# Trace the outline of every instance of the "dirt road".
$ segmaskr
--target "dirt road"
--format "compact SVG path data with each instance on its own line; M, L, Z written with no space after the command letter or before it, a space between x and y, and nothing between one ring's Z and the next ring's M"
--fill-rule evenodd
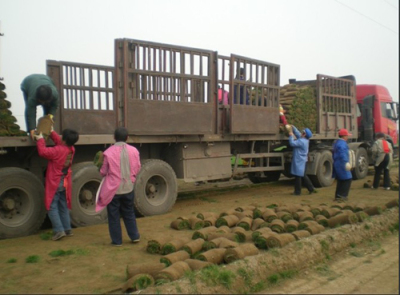
M170 228L170 222L180 216L188 216L207 211L218 212L251 204L261 206L284 203L318 205L322 203L331 205L335 186L319 189L317 194L308 195L304 189L302 197L292 196L293 184L292 180L283 180L276 183L252 185L243 180L240 187L205 192L200 190L208 186L228 186L228 184L210 184L197 188L198 192L182 194L171 212L167 214L137 219L141 237L141 243L132 245L124 232L124 245L118 248L110 246L107 224L74 229L74 236L57 241L43 240L43 232L32 236L0 241L1 280L0 293L16 294L39 293L45 294L56 293L104 293L124 283L126 279L126 266L133 264L158 262L161 256L147 253L145 249L148 241L156 237L165 236L173 238L183 237L193 234L191 230L176 231ZM250 293L270 294L277 293L318 294L329 293L398 294L399 290L398 211L397 209L397 230L385 231L380 235L369 238L348 248L317 263L295 270L285 277L272 281L268 278ZM398 197L398 191L374 190L363 188L364 183L373 179L370 174L366 179L353 182L349 202L361 202L367 205L382 205ZM161 293L178 293L186 290L177 283L173 283L155 287L154 292ZM216 293L214 286L196 291L203 293ZM236 293L244 290L226 289L226 293ZM397 167L391 172L398 174Z

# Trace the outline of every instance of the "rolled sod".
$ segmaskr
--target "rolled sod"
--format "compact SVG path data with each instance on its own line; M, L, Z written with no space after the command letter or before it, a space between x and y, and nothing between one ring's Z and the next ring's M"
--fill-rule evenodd
M296 241L296 239L292 234L286 233L282 233L284 234L271 235L271 236L267 238L266 242L269 249L274 248L280 248L292 242Z
M354 212L356 205L351 203L346 203L344 207L342 208L344 209L348 209Z
M294 211L295 213L297 209L293 204L290 204L286 205L282 205L275 208L275 212L283 212L281 211L286 212L292 214Z
M157 263L151 263L133 264L127 265L126 269L126 273L127 279L128 280L136 275L145 273L150 275L154 277L158 272L165 268L165 264L163 263L155 262Z
M102 151L98 151L95 155L95 156L93 161L94 165L98 167L98 169L102 169L101 168L103 164L104 158L104 156Z
M190 237L186 238L176 239L168 242L162 246L161 252L164 256L165 255L179 251L184 245L191 241Z
M188 259L184 261L190 266L190 267L192 271L199 270L209 266L214 265L211 263L206 261L202 261L197 259Z
M291 233L295 238L297 240L299 240L303 238L310 237L311 235L311 233L309 231L305 230L299 230L295 231Z
M344 210L346 206L346 204L344 203L338 203L334 204L330 207L332 208L336 208L340 210Z
M179 251L172 253L166 255L160 258L160 262L165 264L167 267L178 261L183 261L190 258L190 256L188 252L184 250L179 250Z
M120 290L124 293L129 292L146 289L146 288L154 285L155 281L152 275L147 274L143 273L145 274L138 274L129 279L127 282L126 281Z
M399 207L399 199L394 199L385 204L386 208L390 209L391 208L395 207Z
M256 206L252 205L248 205L246 206L241 206L234 209L237 211L242 212L247 210L248 211L254 211L256 208Z
M233 227L231 231L231 233L232 233L236 234L238 238L238 242L242 242L241 243L245 241L246 239L246 231L243 227L237 226L238 227Z
M256 208L253 212L253 219L261 218L263 213L269 208L262 207L264 208L259 207L261 208Z
M209 226L196 231L193 233L192 238L194 240L198 238L203 238L201 239L207 240L209 234L216 231L217 229L217 227L213 226Z
M354 210L354 212L365 211L365 210L367 207L366 205L362 203L357 203L359 204L355 205L353 212Z
M299 223L297 220L291 219L292 220L288 220L285 225L285 231L289 233L296 231L298 229Z
M330 228L334 228L334 227L347 224L353 224L358 222L358 218L356 214L353 213L353 215L345 214L339 214L335 216L328 219L328 225Z
M324 226L323 226L319 224L315 225L311 225L304 229L307 231L312 235L318 234L324 230L325 229Z
M216 233L231 233L231 228L225 225L222 226L221 225L218 229L217 227Z
M360 222L362 222L370 216L366 213L367 212L361 211L354 213L357 215L359 223Z
M253 219L253 221L252 225L251 230L253 230L253 231L258 229L261 224L265 222L262 218L255 218L257 219Z
M293 220L293 217L291 213L284 211L280 211L275 213L277 214L277 215L279 219L280 219L286 223L288 222L286 221Z
M192 217L190 217L189 220L190 229L194 230L198 230L204 227L204 221L201 219L194 216Z
M196 215L199 219L206 220L206 219L211 217L214 218L215 216L216 220L219 216L219 214L214 212L201 212L203 213L199 213Z
M325 216L321 215L317 215L315 218L315 222L316 220L317 222L325 227L329 227L328 220Z
M237 224L238 227L241 227L247 231L250 230L253 222L253 219L250 217L244 217L244 218L240 220Z
M373 207L368 207L363 210L366 213L370 216L379 215L387 208L384 206L371 206Z
M186 244L182 247L182 250L186 251L189 255L192 255L202 250L202 247L205 241L205 240L201 238L197 238L197 239L191 241Z
M270 222L271 222L276 219L278 219L278 217L275 211L272 209L267 208L262 215L262 217L265 221Z
M148 241L148 243L146 249L147 252L153 254L157 254L161 253L161 250L164 244L166 244L170 239L170 237L162 237L154 239Z
M258 229L252 233L252 240L255 241L257 237L263 234L264 233L268 234L269 233L273 233L273 232L269 227L266 227Z
M300 222L306 221L309 220L314 220L314 216L312 212L310 211L298 211L293 214L294 219Z
M250 243L246 243L234 248L227 249L224 255L224 260L226 263L230 263L237 260L243 259L248 256L253 256L259 254L259 250L254 244Z
M173 221L172 221L170 225L171 228L178 230L182 230L189 229L190 226L188 221L187 220L177 219Z
M210 262L214 264L218 264L222 263L224 259L224 255L226 250L225 248L215 248L217 249L212 249L205 252L204 252L197 257L198 260Z
M210 241L217 238L222 237L226 238L232 241L239 242L239 238L237 233L220 233L214 232L216 233L210 233L207 240Z
M262 249L268 249L267 239L271 236L278 235L278 234L274 232L271 232L267 233L263 233L255 238L254 243L257 248Z
M341 210L337 208L332 208L333 207L329 208L326 208L321 211L321 214L327 218L329 219L330 218L340 213L341 211Z
M247 217L245 213L243 212L235 211L237 212L235 212L231 215L235 215L240 220L246 217Z
M215 226L217 218L218 217L206 217L208 218L204 219L204 227L206 227Z
M221 212L219 216L220 217L231 215L232 215L236 212L238 212L234 209L228 209L228 210Z
M160 271L155 277L156 281L167 282L178 280L179 278L183 277L186 271L191 271L189 264L184 261L179 261L174 263L170 266Z
M298 229L301 230L301 229L305 229L310 226L317 225L319 225L317 224L319 223L314 220L309 220L299 223Z
M53 121L50 116L51 115L47 115L42 117L38 120L36 131L37 135L38 134L42 133L43 136L46 140L49 136L53 125Z
M218 218L216 222L216 227L218 228L222 226L226 226L231 227L235 226L239 221L239 218L235 215L225 215L225 216Z
M311 208L310 212L312 213L314 217L318 215L321 215L321 209L318 207L314 207L312 208Z
M285 222L283 220L279 219L274 219L270 224L270 226L271 230L277 233L281 233L285 232Z

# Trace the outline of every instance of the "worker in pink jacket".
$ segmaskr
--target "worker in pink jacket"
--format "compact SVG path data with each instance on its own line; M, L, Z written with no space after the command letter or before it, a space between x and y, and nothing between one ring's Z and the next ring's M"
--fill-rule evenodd
M96 204L96 211L100 211L107 206L109 230L112 245L117 246L122 246L122 236L120 220L120 215L122 216L128 235L133 243L139 242L140 238L136 222L133 203L134 197L134 184L141 167L140 159L138 150L134 147L126 143L128 136L127 130L123 127L118 127L114 133L114 138L116 143L107 149L104 153L104 158L100 173L104 178L101 186Z

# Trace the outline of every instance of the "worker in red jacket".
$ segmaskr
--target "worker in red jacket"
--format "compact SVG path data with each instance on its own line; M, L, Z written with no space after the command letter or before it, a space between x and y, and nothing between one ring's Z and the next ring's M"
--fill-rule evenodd
M76 131L69 129L65 129L62 133L62 139L53 129L49 135L55 145L54 147L46 147L46 143L41 133L34 136L37 143L37 147L39 156L49 160L47 166L45 182L45 206L53 228L53 240L58 240L66 236L72 236L69 212L68 209L71 209L71 184L72 186L71 167L75 151L74 144L78 141L79 135Z

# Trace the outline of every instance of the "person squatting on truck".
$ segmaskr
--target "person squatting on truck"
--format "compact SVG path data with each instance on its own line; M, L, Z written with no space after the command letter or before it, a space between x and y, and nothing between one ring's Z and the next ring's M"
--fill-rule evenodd
M25 102L25 116L27 131L33 140L34 133L36 128L36 110L38 105L41 105L43 108L44 115L50 115L54 116L59 106L59 95L56 87L52 79L46 75L42 74L31 74L24 79L21 84L21 90L22 90Z

